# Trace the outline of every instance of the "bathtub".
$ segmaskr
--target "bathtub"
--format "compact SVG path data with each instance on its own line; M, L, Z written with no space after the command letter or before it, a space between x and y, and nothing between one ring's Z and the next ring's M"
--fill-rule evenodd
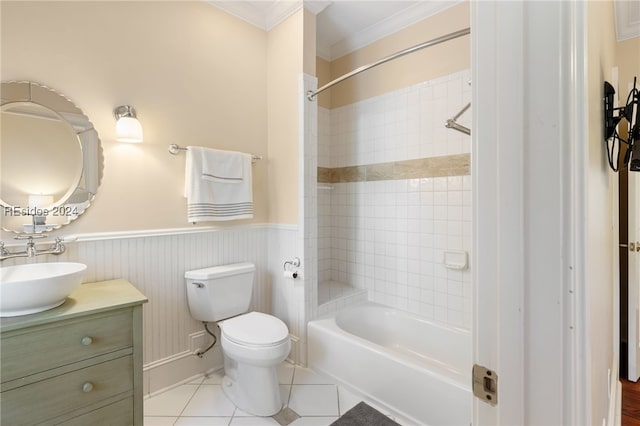
M471 336L470 331L439 325L412 314L370 302L348 307L332 315L308 322L308 357L309 367L331 377L339 383L405 418L404 426L415 425L470 425L472 421L471 362Z

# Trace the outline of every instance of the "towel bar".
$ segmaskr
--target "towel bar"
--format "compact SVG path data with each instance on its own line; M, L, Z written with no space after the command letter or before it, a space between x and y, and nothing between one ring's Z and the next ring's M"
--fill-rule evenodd
M175 155L179 154L180 151L187 151L187 147L180 147L179 145L175 144L170 144L168 150L171 154ZM251 154L252 158L252 162L258 161L263 159L263 157L257 155Z

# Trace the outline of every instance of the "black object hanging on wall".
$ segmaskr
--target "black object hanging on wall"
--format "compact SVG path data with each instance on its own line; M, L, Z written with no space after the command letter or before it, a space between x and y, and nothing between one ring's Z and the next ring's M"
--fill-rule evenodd
M607 152L609 164L612 169L617 172L620 164L620 154L622 143L628 145L628 148L623 159L623 165L629 167L629 171L633 171L640 172L640 94L636 86L636 82L637 78L634 78L634 85L627 98L626 103L623 107L614 107L614 100L615 90L611 84L605 81L603 102L604 106L604 136ZM623 117L627 123L627 139L622 138L618 132L618 127Z

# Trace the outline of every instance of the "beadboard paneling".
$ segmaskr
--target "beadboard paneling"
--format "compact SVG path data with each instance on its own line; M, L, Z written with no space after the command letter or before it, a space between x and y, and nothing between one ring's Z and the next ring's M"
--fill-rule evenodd
M59 256L44 256L29 260L38 262L71 261L85 263L88 267L84 282L92 282L120 278L127 279L150 300L144 307L144 364L148 365L190 351L190 334L200 331L203 326L191 317L186 297L184 275L185 271L234 262L249 261L256 264L257 270L254 284L253 309L265 312L271 312L271 297L267 272L267 228L252 226L184 234L110 239L97 239L67 243L67 251ZM6 261L3 265L26 263L24 259Z

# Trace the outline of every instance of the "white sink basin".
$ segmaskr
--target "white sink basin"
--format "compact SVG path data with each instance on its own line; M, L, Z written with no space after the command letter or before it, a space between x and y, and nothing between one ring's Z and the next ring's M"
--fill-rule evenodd
M0 317L9 317L30 314L47 310L58 306L65 302L67 296L81 284L83 275L87 268L85 264L68 262L54 262L50 263L27 264L0 268Z

